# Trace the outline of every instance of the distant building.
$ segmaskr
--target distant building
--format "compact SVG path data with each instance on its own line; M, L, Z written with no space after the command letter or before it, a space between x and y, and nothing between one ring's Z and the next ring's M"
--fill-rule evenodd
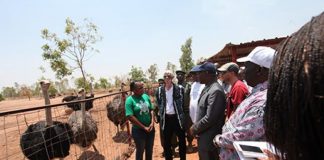
M226 44L224 48L220 51L214 55L209 58L208 58L205 60L214 63L218 63L218 65L221 65L230 62L236 62L236 58L237 59L241 57L247 56L255 47L260 46L265 46L270 47L274 49L276 49L278 45L286 39L289 37L287 36L288 37L283 37L271 39L267 39L237 44L232 44L230 43Z

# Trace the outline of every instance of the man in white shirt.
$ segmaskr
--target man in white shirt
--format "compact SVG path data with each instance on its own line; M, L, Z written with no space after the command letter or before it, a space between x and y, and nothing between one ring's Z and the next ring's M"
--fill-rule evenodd
M206 85L202 84L199 82L198 69L200 65L196 65L191 69L190 73L192 76L193 84L192 82L190 93L189 113L190 116L188 117L187 124L188 130L192 125L192 124L196 122L196 115L198 103L198 100L202 91L205 86ZM190 153L194 151L193 150L192 142L194 138L195 137L189 134L187 135L188 143L187 151Z

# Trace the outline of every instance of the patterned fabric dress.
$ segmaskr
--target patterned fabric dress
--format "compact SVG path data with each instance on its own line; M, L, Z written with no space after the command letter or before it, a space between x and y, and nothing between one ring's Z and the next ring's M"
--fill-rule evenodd
M220 159L229 160L235 159L239 159L239 157L235 150L233 146L233 141L263 141L265 138L264 133L263 122L264 108L266 104L266 100L268 83L266 80L266 82L259 84L253 88L252 92L238 107L225 124L222 129L222 135L217 135L214 139L214 143L220 147Z

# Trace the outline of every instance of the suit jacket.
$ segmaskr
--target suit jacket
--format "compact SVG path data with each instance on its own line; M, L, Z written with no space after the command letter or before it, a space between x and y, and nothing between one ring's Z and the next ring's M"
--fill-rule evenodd
M212 142L214 137L218 134L222 133L222 127L225 121L225 114L226 100L224 92L221 86L216 82L211 83L213 84L206 85L202 92L198 101L198 105L196 118L197 120L195 124L193 124L193 133L198 135L198 146L200 150L209 151L215 149L215 147Z

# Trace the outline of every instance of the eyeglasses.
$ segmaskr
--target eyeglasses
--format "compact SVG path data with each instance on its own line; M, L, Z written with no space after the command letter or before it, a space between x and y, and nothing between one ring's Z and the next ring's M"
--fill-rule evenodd
M170 76L164 76L164 79L169 79L173 77Z

